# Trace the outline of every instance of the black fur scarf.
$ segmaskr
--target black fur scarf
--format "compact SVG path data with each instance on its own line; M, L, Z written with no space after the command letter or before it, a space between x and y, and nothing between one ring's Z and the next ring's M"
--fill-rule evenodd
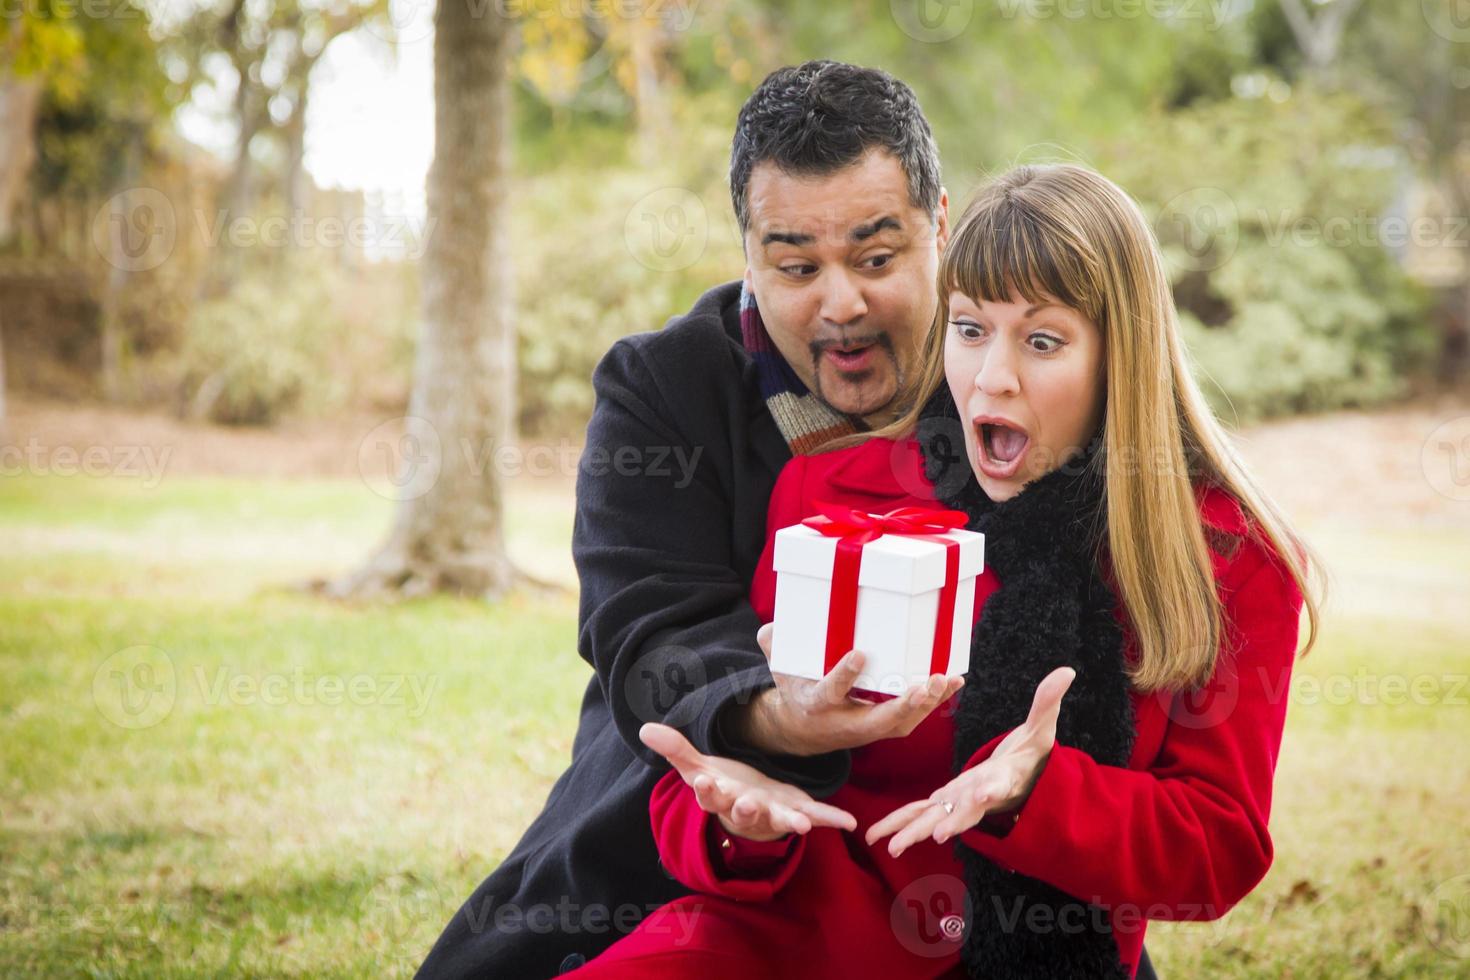
M1001 586L988 600L973 636L970 666L955 717L954 766L956 773L979 747L1026 720L1037 684L1054 668L1071 665L1078 673L1061 706L1057 735L1059 743L1080 749L1101 764L1126 766L1136 734L1120 629L1114 617L1116 598L1098 573L1096 560L1105 525L1100 440L1095 440L1082 455L1034 482L1011 499L996 505L982 492L964 451L963 425L945 386L924 407L917 433L927 475L944 505L970 513L969 528L985 533L985 561L997 574ZM1104 913L1089 909L1086 915L1077 915L1078 900L1039 880L1008 871L958 841L954 844L964 870L969 910L961 960L972 978L1126 977ZM1050 929L1034 931L1027 922L1053 923Z

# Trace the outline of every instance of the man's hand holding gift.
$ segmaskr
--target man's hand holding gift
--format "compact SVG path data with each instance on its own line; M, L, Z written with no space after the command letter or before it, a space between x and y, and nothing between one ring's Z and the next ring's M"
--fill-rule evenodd
M948 701L963 686L963 677L934 674L902 695L875 703L851 695L866 662L862 651L849 650L828 673L817 680L778 672L772 675L776 686L760 693L747 705L731 709L732 734L751 747L773 754L812 755L838 750L858 748L880 740L909 735L934 709ZM771 656L773 624L767 623L758 631L757 640L768 660Z

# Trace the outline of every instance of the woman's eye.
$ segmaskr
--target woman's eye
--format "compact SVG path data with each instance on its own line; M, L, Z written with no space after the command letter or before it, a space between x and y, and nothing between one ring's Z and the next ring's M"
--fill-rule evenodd
M1051 353L1058 349L1062 346L1062 341L1057 338L1041 334L1037 334L1030 337L1034 348L1039 352L1044 353Z
M963 340L970 341L975 341L983 338L983 330L978 324L968 321L957 320L949 322L956 328L957 333Z

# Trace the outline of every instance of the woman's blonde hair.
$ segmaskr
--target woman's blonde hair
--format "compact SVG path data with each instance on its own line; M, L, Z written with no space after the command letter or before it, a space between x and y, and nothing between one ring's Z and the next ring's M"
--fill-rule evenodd
M1107 539L1105 549L1137 643L1138 660L1130 667L1134 687L1144 691L1188 689L1206 683L1213 674L1223 634L1222 609L1213 574L1209 546L1195 496L1195 484L1217 486L1240 504L1250 526L1279 554L1304 597L1311 628L1304 654L1318 636L1319 600L1307 577L1320 566L1277 507L1252 479L1193 379L1163 258L1141 209L1121 188L1094 171L1072 164L1018 166L985 185L966 209L942 254L938 275L939 309L924 344L916 380L905 394L901 418L870 435L900 439L915 432L923 405L945 384L944 356L949 294L957 291L977 301L1009 302L1015 292L1032 304L1050 296L1085 315L1101 329L1105 345L1107 393L1103 429Z

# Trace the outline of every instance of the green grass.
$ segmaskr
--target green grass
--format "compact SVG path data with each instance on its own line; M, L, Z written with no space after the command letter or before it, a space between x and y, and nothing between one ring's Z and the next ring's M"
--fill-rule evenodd
M513 845L567 760L588 668L575 654L575 600L516 597L496 606L440 598L379 607L329 603L283 586L347 568L381 538L392 507L354 482L170 478L152 489L126 479L18 477L0 480L0 893L0 976L408 976L459 902ZM1167 976L1463 976L1470 972L1470 837L1467 833L1470 631L1459 608L1470 573L1470 536L1320 528L1318 539L1341 578L1320 648L1299 666L1275 798L1276 865L1258 891L1220 923L1151 926L1149 948ZM511 493L512 552L538 572L572 581L566 546L572 520L568 495L528 489Z
M1215 924L1151 924L1147 942L1164 975L1192 977L1464 977L1470 974L1470 767L1470 622L1466 618L1466 583L1470 581L1470 528L1470 524L1453 532L1367 526L1307 527L1331 574L1325 627L1317 647L1295 667L1285 740L1277 772L1272 822L1276 859L1265 880L1239 907Z
M409 975L455 906L513 845L569 756L579 697L591 670L575 655L575 600L513 598L497 606L438 598L380 607L331 604L280 586L348 567L380 538L392 508L356 484L172 479L149 491L135 482L21 477L0 482L0 539L23 542L0 558L0 773L0 976ZM512 495L512 550L529 565L566 578L571 514L566 499L528 492ZM124 708L119 680L153 692Z

